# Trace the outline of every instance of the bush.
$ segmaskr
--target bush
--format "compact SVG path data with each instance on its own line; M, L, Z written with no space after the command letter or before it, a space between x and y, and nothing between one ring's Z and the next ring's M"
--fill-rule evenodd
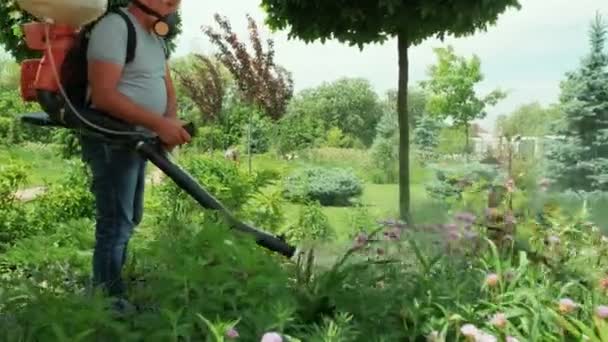
M447 204L450 202L462 199L462 193L475 184L484 183L491 183L495 181L499 175L498 169L490 165L470 162L468 165L449 166L442 165L435 167L436 179L425 186L431 197Z
M68 168L63 179L56 183L49 184L47 190L34 201L33 213L30 220L30 224L35 227L41 232L50 232L55 230L58 223L64 223L72 220L81 219L95 219L95 200L93 195L90 190L92 181L88 166L78 159L72 159L67 162Z
M8 163L0 166L0 250L20 239L30 235L35 228L27 223L26 212L24 207L15 196L16 191L20 189L27 182L27 167L12 161Z
M284 196L289 200L296 202L319 201L321 205L347 205L352 197L361 196L363 189L360 179L354 173L353 169L315 167L311 167L297 170L287 177L284 184Z
M237 212L256 194L258 189L266 185L272 180L274 175L268 172L255 173L250 175L239 169L231 162L219 157L191 154L184 154L179 161L182 168L186 171L209 193L217 199L229 210ZM187 218L191 220L204 216L205 211L193 198L175 184L171 179L165 178L160 186L154 189L154 196L155 202L152 206L159 208L159 222L165 223L174 221L181 218Z
M311 241L327 240L328 238L332 236L332 230L327 216L323 213L321 205L316 200L302 207L300 210L297 223L293 224L287 228L287 237L295 243L299 243Z

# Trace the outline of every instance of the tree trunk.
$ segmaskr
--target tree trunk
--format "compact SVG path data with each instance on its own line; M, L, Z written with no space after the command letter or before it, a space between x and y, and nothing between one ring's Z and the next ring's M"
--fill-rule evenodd
M467 122L465 122L465 159L468 164L469 158L470 149L469 146L469 123Z
M409 126L407 98L408 87L409 69L408 53L409 43L407 34L401 33L398 37L398 50L399 72L397 109L398 113L399 131L399 198L400 218L407 223L411 223L410 208L410 196L409 157Z

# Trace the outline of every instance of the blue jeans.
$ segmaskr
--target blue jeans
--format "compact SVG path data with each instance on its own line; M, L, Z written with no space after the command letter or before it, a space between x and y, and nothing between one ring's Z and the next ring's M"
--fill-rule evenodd
M134 229L142 221L146 161L132 149L114 146L90 137L81 137L82 159L90 166L93 178L91 190L95 197L96 211L95 245L93 259L93 285L100 288L111 296L124 296L125 288L121 274L126 260L128 244Z

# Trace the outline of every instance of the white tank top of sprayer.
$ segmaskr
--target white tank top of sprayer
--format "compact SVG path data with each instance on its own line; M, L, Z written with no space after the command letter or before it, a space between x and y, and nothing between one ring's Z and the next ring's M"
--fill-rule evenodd
M83 26L95 20L106 12L108 4L108 0L17 0L19 7L23 10L43 21L51 18L55 24L62 24L77 27Z

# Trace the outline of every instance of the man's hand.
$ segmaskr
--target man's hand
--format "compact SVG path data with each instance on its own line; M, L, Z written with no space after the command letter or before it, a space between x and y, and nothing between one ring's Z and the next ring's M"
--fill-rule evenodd
M187 131L183 127L183 121L173 118L169 118L163 117L160 118L156 127L154 127L154 130L158 135L163 144L169 149L172 150L175 146L184 144L190 142L191 137Z

